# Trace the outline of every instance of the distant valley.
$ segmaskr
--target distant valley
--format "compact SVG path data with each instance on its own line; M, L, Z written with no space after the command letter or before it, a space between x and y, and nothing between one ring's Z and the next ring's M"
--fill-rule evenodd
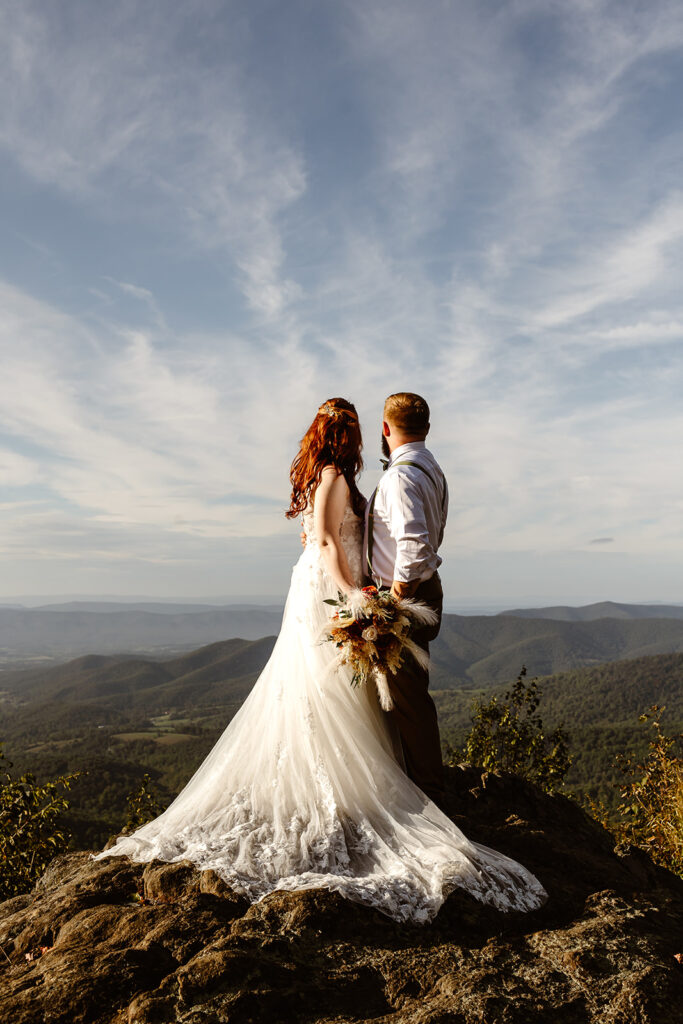
M494 615L445 615L441 634L432 649L435 677L440 687L498 684L525 663L530 673L545 674L600 662L657 653L683 651L683 606L629 605L607 602L578 608L521 609ZM256 640L278 634L283 610L277 606L164 604L158 603L77 602L33 608L0 608L0 668L60 663L81 655L137 655L164 658L228 639Z
M272 651L280 616L277 609L226 606L195 611L134 609L0 610L7 631L12 613L20 616L25 658L9 659L0 675L0 740L18 769L33 769L41 778L77 770L86 772L75 785L69 823L81 844L97 845L121 825L126 797L149 771L163 805L184 784L244 700ZM614 606L615 615L603 617L604 605L568 610L582 614L569 616L566 609L540 609L536 618L520 612L488 616L445 615L441 634L433 646L432 684L445 743L460 743L470 720L472 702L508 687L524 664L530 676L543 676L542 716L548 726L563 722L571 735L575 762L569 788L613 801L614 753L643 748L646 738L637 716L654 703L667 705L667 720L675 730L683 721L683 618L638 615L642 606ZM78 637L123 649L122 636L136 636L143 650L152 636L168 640L169 651L111 653L101 650L56 664L30 664L31 657L59 658L54 646L61 622L63 650ZM245 633L268 629L257 638L230 636L186 650L192 631L234 631L250 623ZM47 622L53 632L36 642L29 629Z
M278 632L283 610L275 606L226 605L222 606L154 603L71 602L34 608L0 608L0 668L20 661L63 661L81 654L124 654L133 652L167 655L225 639L237 638L253 640Z

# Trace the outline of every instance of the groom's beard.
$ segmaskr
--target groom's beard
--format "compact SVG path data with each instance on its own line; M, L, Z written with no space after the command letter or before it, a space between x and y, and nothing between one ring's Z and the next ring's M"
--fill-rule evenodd
M381 447L383 455L385 458L389 459L391 455L390 449L388 444L387 439L383 434L381 437Z

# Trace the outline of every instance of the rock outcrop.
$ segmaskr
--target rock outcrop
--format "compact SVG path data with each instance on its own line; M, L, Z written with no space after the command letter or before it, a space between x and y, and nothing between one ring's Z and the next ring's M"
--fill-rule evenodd
M310 1024L595 1024L679 1024L683 1017L683 970L674 956L683 948L683 883L637 851L619 857L608 834L567 798L549 796L513 777L483 776L473 768L449 770L449 812L469 836L523 861L541 880L551 896L546 907L532 914L501 914L456 891L447 900L433 925L404 927L325 890L273 894L253 906L231 892L214 872L197 872L189 863L136 865L120 858L93 863L86 852L56 858L33 892L0 904L0 1005L7 1024L228 1024L299 1022Z

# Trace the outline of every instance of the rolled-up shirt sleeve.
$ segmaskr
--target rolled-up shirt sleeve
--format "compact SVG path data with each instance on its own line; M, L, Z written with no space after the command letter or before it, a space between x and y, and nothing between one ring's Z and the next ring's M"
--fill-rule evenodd
M421 579L427 570L433 570L436 554L431 542L425 511L424 493L418 481L406 473L394 472L386 482L387 486L384 490L387 528L396 546L396 556L393 577L396 581L406 583Z

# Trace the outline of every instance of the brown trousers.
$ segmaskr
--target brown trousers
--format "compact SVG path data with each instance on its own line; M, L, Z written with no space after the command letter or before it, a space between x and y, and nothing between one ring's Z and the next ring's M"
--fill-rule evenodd
M394 710L389 713L400 735L407 775L433 800L439 804L444 794L444 787L440 737L436 709L428 690L429 684L429 672L421 667L408 655L403 665L395 675L388 674L389 688L395 704ZM438 615L437 624L415 630L411 635L412 639L428 653L430 641L435 639L440 629L443 603L443 592L439 576L436 572L432 577L418 586L413 598L431 607Z

